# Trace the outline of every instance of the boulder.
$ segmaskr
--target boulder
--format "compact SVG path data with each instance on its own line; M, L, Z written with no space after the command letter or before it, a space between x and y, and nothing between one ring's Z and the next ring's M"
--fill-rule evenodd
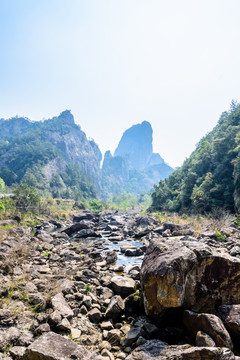
M147 229L144 229L140 231L135 234L135 238L141 238L146 235L150 233L150 229L146 228Z
M97 237L101 237L101 235L93 230L89 229L83 229L75 233L74 238L84 238L93 237L93 238Z
M153 217L147 216L140 216L142 217L137 217L136 220L136 225L139 226L148 226L157 224L157 222Z
M143 329L142 327L138 327L132 326L128 332L124 337L121 342L121 345L124 347L130 346L137 341L140 336L143 336L143 338L146 334Z
M217 248L213 248L203 242L195 242L182 240L178 238L165 238L153 239L144 258L141 270L141 280L144 298L145 311L149 315L153 317L163 313L165 309L183 307L195 311L202 311L209 312L213 311L222 303L227 304L240 303L240 259L230 256L226 251L222 251L221 247Z
M203 237L206 237L215 239L216 237L216 231L214 230L208 230L203 233L202 234Z
M168 344L162 341L158 340L150 340L145 343L146 344L141 345L134 350L126 359L127 360L153 360L151 359L157 360L161 359L160 356L162 350L168 346Z
M90 229L92 224L90 221L82 220L81 222L77 222L73 224L73 225L68 228L63 230L63 232L70 236L75 233L81 230L86 229Z
M72 318L74 314L72 310L68 304L67 303L62 293L58 293L58 294L54 296L51 300L54 311L58 311L58 312L62 317L71 318Z
M99 357L94 353L88 350L84 347L75 343L71 340L67 339L60 335L56 334L50 331L49 333L42 335L29 346L26 351L21 360L73 360L99 360Z
M226 328L230 334L233 338L239 338L240 336L240 306L239 304L237 305L223 305L219 307L218 312L218 313Z
M105 258L106 264L109 265L107 264L112 264L116 262L117 258L117 253L114 251L106 251Z
M208 347L195 347L188 345L169 346L165 343L159 340L150 340L136 348L129 356L127 356L126 360L190 360L235 360L235 356L230 350L226 348Z
M99 323L101 320L102 316L101 311L97 308L93 308L93 309L89 311L88 316L91 322L95 323Z
M135 281L129 277L117 276L113 276L111 280L111 286L113 290L116 294L123 296L121 297L126 297L135 291Z
M8 309L0 309L0 326L10 326L14 324L16 317L16 316L11 313Z
M81 222L83 220L90 220L94 222L98 222L99 220L99 216L98 214L86 213L84 214L80 214L76 216L73 217L73 222Z
M140 256L144 254L142 250L139 248L131 248L129 249L128 249L125 251L125 255L131 257L136 256Z
M199 330L202 331L210 336L217 346L222 347L226 347L232 349L233 347L231 339L229 334L223 324L220 318L219 319L216 315L203 313L199 314L186 310L183 315L183 321L185 326L188 330L191 335L195 338Z
M116 320L121 314L124 310L125 306L121 296L115 295L111 300L107 308L105 315L106 319L111 319Z

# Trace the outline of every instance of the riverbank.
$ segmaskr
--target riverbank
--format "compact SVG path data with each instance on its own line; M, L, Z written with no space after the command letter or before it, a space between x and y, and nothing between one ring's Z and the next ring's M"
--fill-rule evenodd
M149 216L141 216L119 212L99 214L82 212L68 221L61 221L37 219L41 223L33 229L23 226L16 220L7 220L1 225L13 225L12 229L5 231L0 246L1 291L0 330L0 349L3 359L60 359L63 345L64 349L69 348L69 352L64 355L63 359L70 359L72 355L86 359L118 360L129 359L165 359L167 354L182 353L177 358L185 358L189 352L189 342L191 346L191 353L196 353L194 359L202 358L199 349L194 347L196 341L191 339L178 314L175 323L169 317L169 323L163 322L161 326L155 317L145 315L148 310L146 298L150 293L142 294L145 285L141 281L141 269L143 258L149 258L149 252L154 253L156 244L163 244L162 252L166 251L169 241L180 244L182 241L194 243L204 242L204 246L218 246L222 249L229 249L238 261L240 253L238 245L239 239L239 231L233 228L225 229L225 241L221 243L216 239L216 232L206 231L197 240L193 230L189 226L165 222L161 223ZM217 344L211 344L215 350L209 350L209 358L223 359L226 353L234 359L234 355L224 348L233 349L225 343L222 351ZM178 346L175 350L171 345ZM173 267L169 262L169 269Z

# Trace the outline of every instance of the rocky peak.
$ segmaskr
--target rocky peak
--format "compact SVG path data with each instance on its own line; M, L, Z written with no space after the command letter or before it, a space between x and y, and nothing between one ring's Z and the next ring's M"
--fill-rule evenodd
M130 161L133 167L138 170L145 169L151 157L153 149L152 148L152 128L150 123L144 120L141 124L137 124L126 130L123 135L116 150L115 151L114 156L118 156L127 157Z
M173 170L169 165L165 163L161 156L157 153L153 153L152 138L153 131L150 123L144 120L142 123L134 125L123 133L123 135L113 156L110 151L106 151L102 167L102 188L103 186L102 196L107 196L104 194L112 194L124 191L138 194L150 190L154 184L167 177Z
M72 114L70 110L66 110L62 112L61 112L59 116L57 117L60 119L69 124L75 124L73 115Z

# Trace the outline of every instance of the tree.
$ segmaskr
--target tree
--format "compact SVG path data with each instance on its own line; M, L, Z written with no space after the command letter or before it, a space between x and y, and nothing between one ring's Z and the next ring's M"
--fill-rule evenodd
M26 212L30 210L30 211L35 212L40 202L40 196L36 189L25 184L22 184L14 190L14 197L16 208L23 212Z
M0 192L3 192L5 189L5 184L2 178L0 178Z

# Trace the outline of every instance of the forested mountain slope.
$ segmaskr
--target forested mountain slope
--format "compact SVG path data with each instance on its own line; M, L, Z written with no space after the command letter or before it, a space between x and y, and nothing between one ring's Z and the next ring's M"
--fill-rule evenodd
M235 211L240 210L240 105L233 103L230 111L222 114L216 127L202 139L197 146L196 149L180 168L175 171L165 180L161 180L158 185L154 185L154 190L152 194L152 209L186 212L194 212L201 213L211 211L217 207L231 211Z
M100 164L102 155L98 147L93 141L89 141L84 133L79 126L74 123L74 117L67 109L58 116L48 120L35 122L25 118L13 118L0 121L0 177L9 185L24 183L42 190L48 191L55 196L77 197L80 196L96 196L98 187L100 189Z

